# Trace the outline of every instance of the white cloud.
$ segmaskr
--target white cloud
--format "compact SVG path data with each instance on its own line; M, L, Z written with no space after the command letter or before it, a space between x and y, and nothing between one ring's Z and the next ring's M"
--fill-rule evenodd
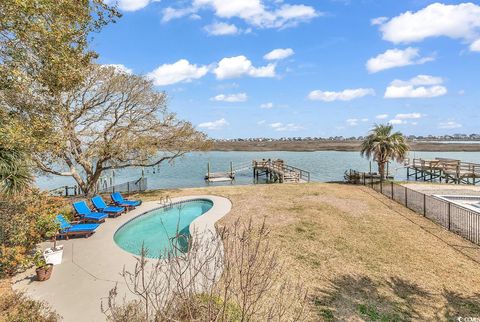
M199 128L203 128L209 130L219 130L229 125L229 123L223 118L218 120L202 123L198 125Z
M462 126L463 125L459 123L454 121L449 121L445 122L439 123L438 127L441 129L452 129L461 128Z
M272 102L268 102L268 103L261 104L260 107L260 108L265 109L271 109L275 106L274 105Z
M447 88L441 84L443 84L443 79L439 77L435 77L427 75L419 75L407 81L398 80L394 80L386 89L384 97L387 98L431 98L445 95L447 92Z
M377 115L376 118L377 119L381 120L384 119L388 118L389 115L387 114L379 114L381 115Z
M145 7L151 3L149 2L153 2L154 1L146 0L107 0L109 1L104 1L108 4L113 4L117 3L119 8L123 11L136 11L141 9Z
M369 59L366 65L367 69L370 73L375 73L384 70L392 68L425 63L435 59L432 57L420 57L419 50L420 49L416 48L409 47L404 50L398 49L392 49L388 50L381 54L373 58Z
M371 25L381 25L385 23L385 22L389 20L389 18L387 17L379 17L371 19Z
M201 17L195 14L196 9L190 7L186 8L178 8L168 7L164 9L163 8L162 15L163 13L162 19L162 23L166 23L172 20L184 17L184 16L191 15L192 18L197 19L201 18Z
M420 113L409 113L405 114L397 114L395 117L395 119L418 119L422 117L422 114Z
M307 22L322 14L318 12L313 7L301 4L295 5L284 4L283 1L274 1L267 9L262 0L193 0L192 5L186 8L167 8L164 12L164 16L163 21L167 21L184 16L188 14L195 13L202 9L209 9L213 10L216 16L223 19L240 18L250 25L261 28L283 28L295 26L302 22Z
M470 49L471 51L480 52L480 39L479 39L475 41L470 45Z
M364 123L369 121L369 119L367 118L357 119L359 118L351 118L346 120L347 125L352 126L357 126L360 122L364 122Z
M147 77L153 80L154 84L157 86L162 86L169 85L181 82L188 82L192 80L201 78L207 74L209 69L207 66L199 66L189 63L188 60L182 59L173 64L164 64L160 66L156 69L148 74L147 73Z
M416 125L419 123L415 121L408 121L411 120L417 120L423 117L424 116L420 113L406 113L402 114L396 114L396 116L391 120L388 123L392 125L404 125L408 124L412 125Z
M218 36L229 35L233 35L237 34L241 32L234 24L229 24L221 22L219 23L215 23L205 26L204 29L211 35Z
M370 88L359 88L357 89L347 89L340 92L326 91L316 90L309 93L308 98L311 100L319 100L327 102L338 101L336 100L344 101L348 101L359 98L369 95L375 95L375 91Z
M293 55L294 55L294 53L293 49L289 48L285 48L287 49L277 49L273 50L265 55L264 58L264 59L269 60L281 60L289 57Z
M214 101L224 102L228 102L232 103L239 102L243 102L247 101L248 97L246 93L239 93L237 94L232 94L228 95L222 94L216 96L210 99Z
M358 121L360 120L356 119L347 119L346 122L349 126L356 126L358 125Z
M133 72L133 70L129 68L122 64L104 64L103 67L112 67L116 69L116 71L121 72L119 73L132 74Z
M273 123L269 124L270 127L276 131L281 132L286 132L297 131L303 129L303 127L299 125L292 123L285 124L280 122L276 122L278 123Z
M480 36L480 6L472 3L464 3L452 5L448 5L440 3L434 3L416 12L408 11L400 15L389 20L385 20L380 23L380 29L383 35L383 39L395 43L405 43L420 42L427 38L444 36L455 39L459 39L471 43Z
M398 119L393 119L388 122L388 123L392 125L400 125L406 123L405 121Z
M275 64L268 64L267 66L259 67L258 68L253 66L251 61L242 55L243 56L239 56L227 58L223 58L218 64L214 71L218 79L225 79L236 78L244 76L259 77L275 77Z
M264 120L260 120L262 121L258 121L257 124L258 125L263 125L267 122Z

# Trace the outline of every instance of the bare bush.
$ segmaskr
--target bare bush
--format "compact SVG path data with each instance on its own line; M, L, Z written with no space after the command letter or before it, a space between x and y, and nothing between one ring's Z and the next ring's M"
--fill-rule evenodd
M40 322L53 322L60 321L61 317L55 312L44 302L31 299L20 293L8 292L7 294L0 296L0 321L17 322L33 321Z
M293 283L285 275L284 263L280 261L277 252L269 243L269 232L264 223L256 227L251 220L242 224L238 219L232 227L220 229L218 233L210 231L200 235L193 233L188 239L188 252L182 252L182 246L187 242L181 234L172 240L171 249L163 258L157 260L147 259L147 250L143 249L132 272L124 269L122 274L134 301L128 301L124 298L119 298L117 286L111 291L107 300L102 303L102 310L110 321L297 321L306 320L307 290L299 283Z

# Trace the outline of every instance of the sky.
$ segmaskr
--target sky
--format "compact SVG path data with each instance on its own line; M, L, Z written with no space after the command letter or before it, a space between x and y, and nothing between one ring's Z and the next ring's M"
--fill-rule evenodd
M480 133L480 2L401 0L184 0L180 1L118 0L117 5L124 16L93 36L92 48L99 53L99 64L115 65L127 72L144 75L152 80L158 90L167 92L169 109L190 122L213 138L358 136L365 135L375 123L389 123L407 135L436 135L460 133Z

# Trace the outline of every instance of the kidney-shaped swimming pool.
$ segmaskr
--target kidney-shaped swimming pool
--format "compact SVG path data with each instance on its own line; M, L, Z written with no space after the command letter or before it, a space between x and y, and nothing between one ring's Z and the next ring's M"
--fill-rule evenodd
M169 207L164 207L153 210L137 217L126 223L117 230L114 235L114 239L117 245L124 250L133 254L141 255L142 244L146 252L146 257L153 258L161 258L171 254L178 254L178 251L185 253L188 249L188 241L190 237L189 226L193 220L209 211L213 206L213 202L205 199L195 199L176 203Z

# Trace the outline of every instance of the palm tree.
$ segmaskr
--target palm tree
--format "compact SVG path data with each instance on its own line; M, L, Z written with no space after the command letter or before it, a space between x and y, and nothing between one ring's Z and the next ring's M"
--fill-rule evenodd
M361 156L369 159L372 158L378 163L378 167L381 179L385 178L385 164L392 160L399 162L403 161L407 155L409 148L405 138L401 132L396 132L392 133L393 127L392 125L375 125L363 142L361 148Z
M11 194L17 194L23 191L30 186L33 180L30 168L26 160L27 156L22 150L15 148L7 148L0 145L0 193Z

